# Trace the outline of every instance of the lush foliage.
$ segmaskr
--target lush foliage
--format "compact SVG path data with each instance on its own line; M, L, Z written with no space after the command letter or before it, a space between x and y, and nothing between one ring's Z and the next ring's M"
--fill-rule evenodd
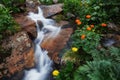
M20 6L24 4L25 2L25 0L0 0L0 4L2 4L7 8L9 9L11 13L21 12L20 11L22 10L23 12L23 10Z
M97 53L93 53L96 54L93 58L93 61L88 61L85 65L81 66L77 69L75 73L74 80L118 80L120 79L119 75L120 77L120 70L119 72L120 68L120 49L118 48L112 47L107 50L103 49L102 49Z
M100 22L103 22L112 21L116 18L117 18L119 22L120 18L119 20L120 14L119 16L120 12L120 9L119 0L113 0L115 1L107 0L96 0L98 1L92 0L64 0L64 6L65 4L64 8L64 12L67 13L69 12L73 14L78 17L81 17L81 19L85 24L86 22L85 20L84 22L84 17L89 14L89 15L93 17L89 19L88 18L89 23L100 24Z
M102 47L100 42L102 35L110 32L107 27L109 22L113 22L119 24L120 24L120 9L119 0L113 0L115 1L107 0L96 0L98 1L92 0L64 0L64 12L65 14L70 13L74 15L76 17L73 22L76 24L76 29L73 34L72 37L73 42L72 47L69 51L67 51L63 58L65 57L68 61L69 60L76 65L66 66L69 64L66 64L65 68L60 69L60 76L59 74L56 80L64 80L62 79L69 80L119 80L120 78L120 48L118 47L112 47L106 48ZM70 72L67 72L67 68L68 69L71 68ZM66 78L69 76L71 78ZM68 15L68 19L70 19L69 17Z
M56 78L55 76L56 80L64 80L62 79L69 80L118 80L120 79L119 75L120 77L120 70L119 72L120 68L120 48L110 47L109 49L105 49L103 48L93 53L92 56L93 59L90 61L87 60L85 64L82 65L82 64L77 65L76 63L74 66L72 62L67 62L66 66L63 66L63 68L61 68L60 73Z
M69 80L73 79L74 66L72 65L75 65L71 62L69 62L64 66L62 66L61 71L59 75L54 78L57 80Z
M82 46L82 49L88 53L91 53L92 50L96 49L99 44L100 39L100 35L92 31L90 31L86 30L86 27L88 26L83 26L85 27L79 30L76 30L72 37L73 37L73 46L78 47L76 48L81 48ZM87 36L83 39L82 40L82 35L83 35Z
M10 14L9 9L5 8L1 3L0 6L0 44L2 44L3 39L7 38L5 39L9 38L7 37L13 34L17 31L21 29L20 28L14 21L11 15ZM1 45L0 47L0 51L1 55L3 53L8 53L10 52L6 52L2 47Z
M0 6L0 15L1 13L0 18L0 40L6 37L7 37L7 35L14 33L18 27L17 26L14 21L9 12L9 9L5 8L4 6Z

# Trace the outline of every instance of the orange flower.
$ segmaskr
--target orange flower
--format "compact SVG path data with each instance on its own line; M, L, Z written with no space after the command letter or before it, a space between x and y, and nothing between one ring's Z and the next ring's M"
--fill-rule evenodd
M86 18L89 19L91 18L91 15L86 15Z
M95 28L94 27L93 23L92 25L90 25L91 28Z
M101 25L102 27L106 27L108 25L106 23L102 23Z
M83 23L81 21L77 23L77 25L81 25Z
M75 21L77 25L81 25L82 22L78 19L75 20Z
M81 21L78 19L75 20L76 24L77 23Z
M90 31L91 29L91 27L87 27L87 30Z
M85 39L86 35L84 34L82 34L81 37L82 40Z

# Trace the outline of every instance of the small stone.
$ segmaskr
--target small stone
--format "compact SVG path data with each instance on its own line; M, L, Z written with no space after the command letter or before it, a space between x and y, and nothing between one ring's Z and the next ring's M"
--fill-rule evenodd
M58 3L58 0L53 0L53 3L56 3L54 4Z
M1 65L0 63L0 68L1 70L4 66L3 62Z
M4 75L8 73L7 72L9 71L5 70L3 71Z
M67 13L67 17L71 18L74 17L75 17L75 15L71 13Z
M0 73L0 78L3 76L1 72Z

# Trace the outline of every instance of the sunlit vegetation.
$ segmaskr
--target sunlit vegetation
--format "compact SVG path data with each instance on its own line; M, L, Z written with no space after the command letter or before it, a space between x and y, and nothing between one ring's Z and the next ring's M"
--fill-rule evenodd
M26 11L20 6L24 6L25 2L25 0L0 0L0 4L4 5L5 7L9 9L10 13L17 13L22 11Z
M59 15L56 20L59 22L63 18L69 21L77 27L74 28L74 32L71 37L72 39L72 45L71 49L67 50L63 58L65 58L69 57L68 61L66 61L65 65L61 65L63 66L58 70L54 70L52 74L55 79L56 80L120 80L120 47L111 46L109 47L103 47L100 42L102 38L103 35L109 33L114 33L114 31L112 31L108 30L108 26L109 22L111 22L120 25L120 1L118 0L69 0L58 0L58 3L64 3L63 10L62 14ZM20 29L13 19L14 18L10 15L14 13L18 13L25 10L20 7L20 6L24 4L26 0L0 0L0 44L2 44L3 40L7 38L11 35L12 35ZM41 4L45 4L49 5L50 4L54 4L53 0L39 0ZM0 53L6 53L9 51L5 51L0 45ZM71 16L66 16L67 13L74 15L74 18L69 17Z
M3 50L2 44L4 39L8 39L9 36L14 34L16 32L20 30L20 28L18 24L16 24L12 16L10 15L12 15L11 12L11 11L15 11L13 10L13 6L9 6L13 4L11 3L12 4L8 3L11 1L5 2L7 0L1 0L0 3L0 45L1 43L0 47L0 51L1 55L4 55L4 53L7 53L11 52L7 50L7 52L4 48Z
M74 17L71 21L76 25L76 28L73 34L72 35L72 41L73 39L72 48L69 50L67 50L63 58L69 59L68 60L65 66L60 69L60 74L56 77L54 78L57 80L118 80L120 79L119 75L120 77L120 47L111 46L106 48L101 46L100 40L102 39L102 35L106 34L110 32L115 33L109 30L108 29L108 23L111 22L115 23L116 24L120 24L120 5L119 0L113 0L115 1L107 0L96 0L98 1L92 0L64 0L64 8L63 6L64 11L64 15L68 13L75 15L75 19ZM68 20L70 20L71 19L68 15Z

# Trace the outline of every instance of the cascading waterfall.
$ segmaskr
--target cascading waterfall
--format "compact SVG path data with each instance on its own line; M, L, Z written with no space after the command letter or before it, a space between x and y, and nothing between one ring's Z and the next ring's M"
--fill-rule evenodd
M42 49L40 46L41 43L44 38L44 37L48 31L49 33L50 31L49 35L50 33L50 37L54 37L60 32L61 28L59 27L53 26L55 22L51 19L46 19L43 15L43 13L40 7L38 7L38 12L37 14L30 12L28 16L30 18L36 22L37 32L37 37L34 42L35 46L35 68L31 69L27 71L26 69L25 74L25 76L23 80L49 80L48 78L50 74L50 73L52 70L52 62L53 64L52 59L51 61L47 54L48 53L47 51ZM40 27L37 22L39 19L43 24L43 26L40 30L39 26Z

